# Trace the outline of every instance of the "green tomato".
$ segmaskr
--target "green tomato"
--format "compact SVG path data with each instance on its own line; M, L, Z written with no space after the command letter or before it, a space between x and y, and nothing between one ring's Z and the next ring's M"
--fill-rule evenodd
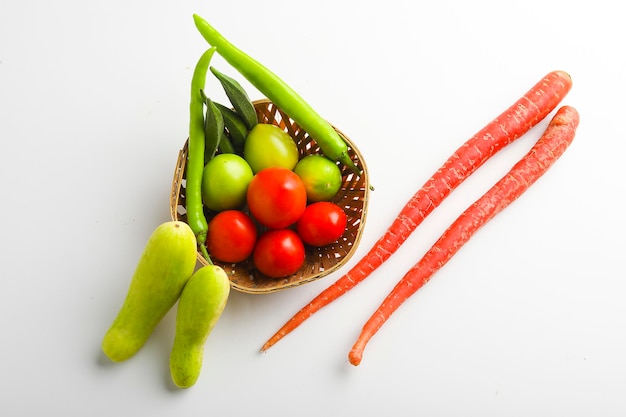
M220 211L240 208L245 204L247 188L254 174L246 161L241 157L235 154L226 153L217 155L208 162L204 168L202 182L202 197L204 205L210 209L216 211Z
M293 170L299 159L299 152L297 146L291 137L284 131L278 127L271 124L259 123L250 130L244 144L244 157L252 169L254 173L270 167L278 167Z
M311 154L301 159L293 170L302 180L305 186L308 202L330 201L340 189L343 181L341 171L337 164L324 156L316 154Z

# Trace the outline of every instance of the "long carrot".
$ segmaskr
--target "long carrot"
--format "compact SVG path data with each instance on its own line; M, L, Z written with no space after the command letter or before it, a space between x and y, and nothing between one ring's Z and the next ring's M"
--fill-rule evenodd
M319 310L344 294L366 278L395 252L424 219L429 214L460 184L493 155L510 143L524 134L548 115L561 101L571 88L572 84L571 76L564 71L554 71L549 73L508 109L478 132L457 149L431 178L412 196L386 231L365 255L344 275L323 291L289 320L264 344L261 350L265 351Z
M427 282L439 269L443 267L480 228L519 197L555 163L572 142L579 122L579 114L573 107L564 106L559 109L542 136L529 152L498 182L459 216L426 253L421 260L410 269L393 289L366 323L349 354L349 362L355 366L360 364L364 348L370 339L399 307L404 302Z

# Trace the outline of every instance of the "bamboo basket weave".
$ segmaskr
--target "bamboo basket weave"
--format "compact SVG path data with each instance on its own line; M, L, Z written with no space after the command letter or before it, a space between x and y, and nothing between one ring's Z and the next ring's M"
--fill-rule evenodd
M229 276L232 288L245 293L260 294L273 292L308 283L323 277L337 270L349 260L357 248L365 224L370 186L365 162L358 149L342 132L335 128L349 146L349 156L362 171L362 175L357 175L344 166L341 166L343 183L339 191L332 201L341 206L347 215L347 227L342 237L332 244L322 247L311 247L305 244L306 256L304 264L295 274L282 278L271 278L260 273L254 266L250 259L239 263L223 263L215 259L211 262L222 267ZM271 101L265 99L253 101L259 122L273 124L287 132L296 142L301 156L312 154L321 153L319 147L312 138ZM179 152L173 180L170 198L170 209L172 220L186 221L185 196L185 167L187 159L188 140ZM204 265L209 264L199 251L197 256L200 263ZM204 211L209 221L215 213Z

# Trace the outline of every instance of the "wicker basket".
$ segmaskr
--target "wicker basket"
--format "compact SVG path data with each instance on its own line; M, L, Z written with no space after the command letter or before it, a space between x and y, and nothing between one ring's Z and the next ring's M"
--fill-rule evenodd
M342 165L343 185L332 201L343 207L348 219L346 230L341 238L333 244L322 247L314 247L306 246L306 258L304 264L296 274L283 278L271 278L260 273L254 266L251 260L233 264L212 259L213 263L221 266L228 273L233 288L241 292L259 294L272 292L304 284L321 278L338 269L350 259L357 247L365 224L367 203L370 189L366 165L357 148L343 133L336 129L349 146L349 156L362 171L362 175L357 175ZM259 122L273 124L285 130L296 142L301 155L320 153L318 145L291 119L269 100L259 100L254 102ZM186 221L185 198L185 169L188 141L179 153L173 180L170 201L171 219ZM200 252L197 259L204 265L209 264ZM214 213L206 212L208 220Z

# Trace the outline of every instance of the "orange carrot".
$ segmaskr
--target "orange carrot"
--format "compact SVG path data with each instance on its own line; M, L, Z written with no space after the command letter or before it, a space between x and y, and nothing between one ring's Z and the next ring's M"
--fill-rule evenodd
M266 350L296 328L316 312L344 294L366 278L396 251L423 220L429 214L460 184L493 155L510 143L524 134L548 115L561 101L571 88L572 84L571 76L563 71L554 71L549 73L515 103L456 150L442 166L410 199L384 234L360 261L334 283L323 291L289 320L265 343L261 350Z
M565 151L573 140L579 121L578 112L572 107L564 106L559 109L542 136L535 145L504 177L460 215L427 252L420 261L409 270L393 289L364 326L349 355L350 364L357 366L361 362L363 350L368 342L400 305L425 284L439 269L443 267L480 228L519 197L537 180L544 174Z

